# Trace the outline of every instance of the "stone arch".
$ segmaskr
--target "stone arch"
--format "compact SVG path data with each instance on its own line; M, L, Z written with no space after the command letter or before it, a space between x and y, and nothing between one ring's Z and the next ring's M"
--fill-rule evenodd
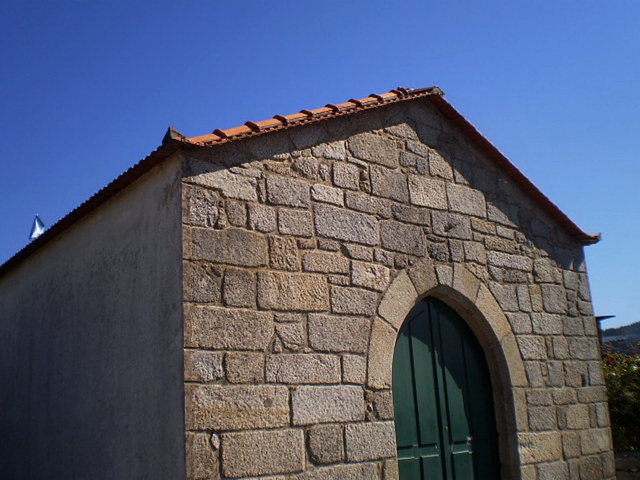
M481 280L460 264L435 264L429 259L424 259L398 275L389 286L378 306L378 314L373 321L367 360L367 386L373 389L391 389L393 355L397 335L408 313L419 300L428 296L433 296L444 301L461 315L475 334L484 351L490 371L497 419L498 439L503 478L520 478L520 459L518 449L518 426L527 425L525 391L528 384L524 366L514 333L507 318L489 289Z

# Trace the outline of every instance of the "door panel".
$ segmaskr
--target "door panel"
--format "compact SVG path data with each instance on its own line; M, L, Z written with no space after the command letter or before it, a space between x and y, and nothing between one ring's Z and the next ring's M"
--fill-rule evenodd
M430 298L421 301L409 314L397 338L393 364L393 391L400 480L472 480L499 479L499 466L497 452L497 438L490 378L484 354L474 335L464 321L455 311L439 300Z

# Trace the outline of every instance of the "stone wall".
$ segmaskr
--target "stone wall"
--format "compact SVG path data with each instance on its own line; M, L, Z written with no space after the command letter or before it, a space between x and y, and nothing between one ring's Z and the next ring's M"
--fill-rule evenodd
M393 479L398 475L389 370L396 333L406 313L418 299L428 294L445 299L467 319L487 353L496 399L504 478L542 479L601 479L615 476L598 340L582 249L440 116L423 103L414 101L242 141L187 155L183 168L184 343L187 474L189 479L248 478L297 479Z

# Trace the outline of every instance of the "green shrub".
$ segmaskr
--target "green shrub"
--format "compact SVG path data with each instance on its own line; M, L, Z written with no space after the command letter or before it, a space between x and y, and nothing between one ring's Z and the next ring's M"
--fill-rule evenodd
M640 450L640 358L636 355L627 355L620 353L610 353L605 355L603 360L605 380L606 383L614 447L618 451Z

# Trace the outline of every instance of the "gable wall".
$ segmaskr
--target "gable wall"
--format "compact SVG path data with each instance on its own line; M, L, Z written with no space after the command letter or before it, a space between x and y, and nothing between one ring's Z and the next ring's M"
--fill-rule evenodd
M182 352L181 249L180 204L181 199L180 162L176 157L153 169L59 235L0 278L0 479L43 479L180 478L184 471L184 433Z
M390 285L402 284L401 276L417 265L434 265L438 285L444 285L456 266L462 266L496 302L514 346L511 353L524 368L523 383L516 386L496 373L493 382L502 382L518 425L499 422L504 473L511 478L606 478L614 476L605 393L583 251L436 113L420 102L410 102L218 147L185 161L183 171L183 205L187 462L188 478L245 478L276 474L278 479L353 478L395 478L395 443L390 385L371 378L376 355L375 326L398 330L378 308ZM418 297L425 294L414 281Z

